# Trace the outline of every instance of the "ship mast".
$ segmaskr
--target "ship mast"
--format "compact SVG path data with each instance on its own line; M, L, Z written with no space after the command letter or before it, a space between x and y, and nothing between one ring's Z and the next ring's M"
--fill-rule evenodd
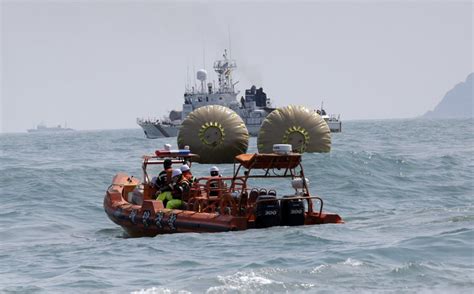
M225 50L223 56L223 60L217 60L214 64L214 69L218 76L218 83L219 87L218 91L221 93L234 93L234 85L232 79L232 71L237 67L235 60L229 59L227 55L227 50Z

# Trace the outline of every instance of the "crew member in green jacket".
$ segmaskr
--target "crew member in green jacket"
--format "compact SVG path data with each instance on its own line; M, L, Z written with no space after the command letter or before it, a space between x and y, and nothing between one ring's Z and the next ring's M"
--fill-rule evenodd
M172 172L172 183L168 185L171 191L166 191L160 194L157 199L163 201L163 205L168 209L183 209L185 204L186 203L182 200L184 195L189 192L190 187L189 183L185 177L184 178L180 169L174 169Z

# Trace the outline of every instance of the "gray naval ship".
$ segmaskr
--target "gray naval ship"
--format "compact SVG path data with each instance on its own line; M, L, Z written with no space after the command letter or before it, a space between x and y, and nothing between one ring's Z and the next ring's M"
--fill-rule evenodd
M242 95L239 101L237 97L241 91L236 91L235 86L238 82L234 82L232 78L232 73L237 67L235 60L228 57L226 49L222 59L214 62L213 67L218 77L217 86L215 82L208 82L208 75L205 69L197 70L196 77L201 85L192 87L187 86L184 95L184 103L181 111L174 110L170 112L168 116L163 119L137 118L137 124L141 126L147 138L152 139L163 137L176 137L182 122L192 111L200 107L210 105L221 105L229 108L235 111L243 120L251 136L257 136L261 125L267 115L275 109L270 100L266 95L262 88L257 88L253 86L245 91L245 97ZM327 117L328 124L331 117ZM337 131L337 129L331 129L331 131ZM330 123L335 126L336 124Z
M230 108L240 115L247 127L250 135L256 136L265 117L274 109L269 98L267 97L262 88L258 89L254 86L245 91L245 97L237 98L240 92L235 89L235 85L239 82L234 82L232 76L233 71L237 66L235 60L229 58L226 49L223 55L223 59L215 61L213 67L218 77L217 84L206 81L209 77L205 69L197 70L196 77L200 84L200 87L186 87L184 95L184 103L181 111L172 110L169 114L169 116L163 119L148 119L138 118L137 123L142 127L147 138L153 139L163 137L172 137L177 136L179 128L183 120L194 110L200 107L208 105L222 105Z

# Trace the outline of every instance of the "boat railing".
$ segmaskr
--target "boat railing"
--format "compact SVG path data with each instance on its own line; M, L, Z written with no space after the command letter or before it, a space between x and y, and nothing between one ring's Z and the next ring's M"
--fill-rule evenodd
M233 177L202 177L197 179L193 184L190 191L190 197L207 197L214 196L221 197L225 193L230 193L231 191Z
M276 192L272 189L268 190L263 188L247 188L244 177L235 178L231 177L203 177L197 179L193 185L190 191L188 202L190 209L201 212L214 212L218 209L222 210L228 207L233 214L252 214L258 203L276 201L284 202L282 201L300 200L307 201L308 214L314 211L315 201L319 202L319 214L321 214L323 209L323 199L317 196L303 195L292 195L282 198L259 200L258 197L264 195L272 195L276 196Z
M328 120L331 121L339 121L340 119L340 114L331 114L329 115L328 116Z
M221 214L231 214L235 215L237 212L238 199L241 195L246 193L245 188L244 177L233 178L235 177L202 177L196 180L191 187L189 195L187 198L189 209L200 212L215 212L218 208ZM230 209L230 211L226 211L226 207Z

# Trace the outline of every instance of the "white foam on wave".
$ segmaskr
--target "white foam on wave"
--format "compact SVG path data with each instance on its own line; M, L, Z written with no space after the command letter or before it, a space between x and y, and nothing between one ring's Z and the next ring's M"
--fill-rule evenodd
M402 273L411 271L416 270L422 268L426 268L428 267L427 264L426 264L422 262L407 262L399 266L397 266L392 269L392 273ZM424 274L419 274L422 276L424 276Z
M184 294L188 294L192 292L182 290L176 291L166 288L160 288L152 287L152 288L137 290L139 291L132 291L131 294L169 294L173 293Z
M310 274L316 274L321 273L326 270L334 268L334 267L338 265L320 264L322 265L317 266L310 271ZM364 264L363 262L355 259L349 258L348 257L345 261L337 263L337 264L342 265L348 265L352 267L356 267L360 266Z
M329 266L325 264L322 264L314 268L310 271L311 274L320 273L325 269L329 267Z
M250 272L238 272L232 275L226 276L219 276L217 277L220 282L224 284L224 285L210 287L205 293L221 293L227 291L254 291L263 290L269 285L277 284L278 285L283 285L283 283L258 275L252 271Z
M363 262L361 261L359 261L355 259L347 258L349 259L347 259L341 264L346 265L354 266L354 267L363 265Z

